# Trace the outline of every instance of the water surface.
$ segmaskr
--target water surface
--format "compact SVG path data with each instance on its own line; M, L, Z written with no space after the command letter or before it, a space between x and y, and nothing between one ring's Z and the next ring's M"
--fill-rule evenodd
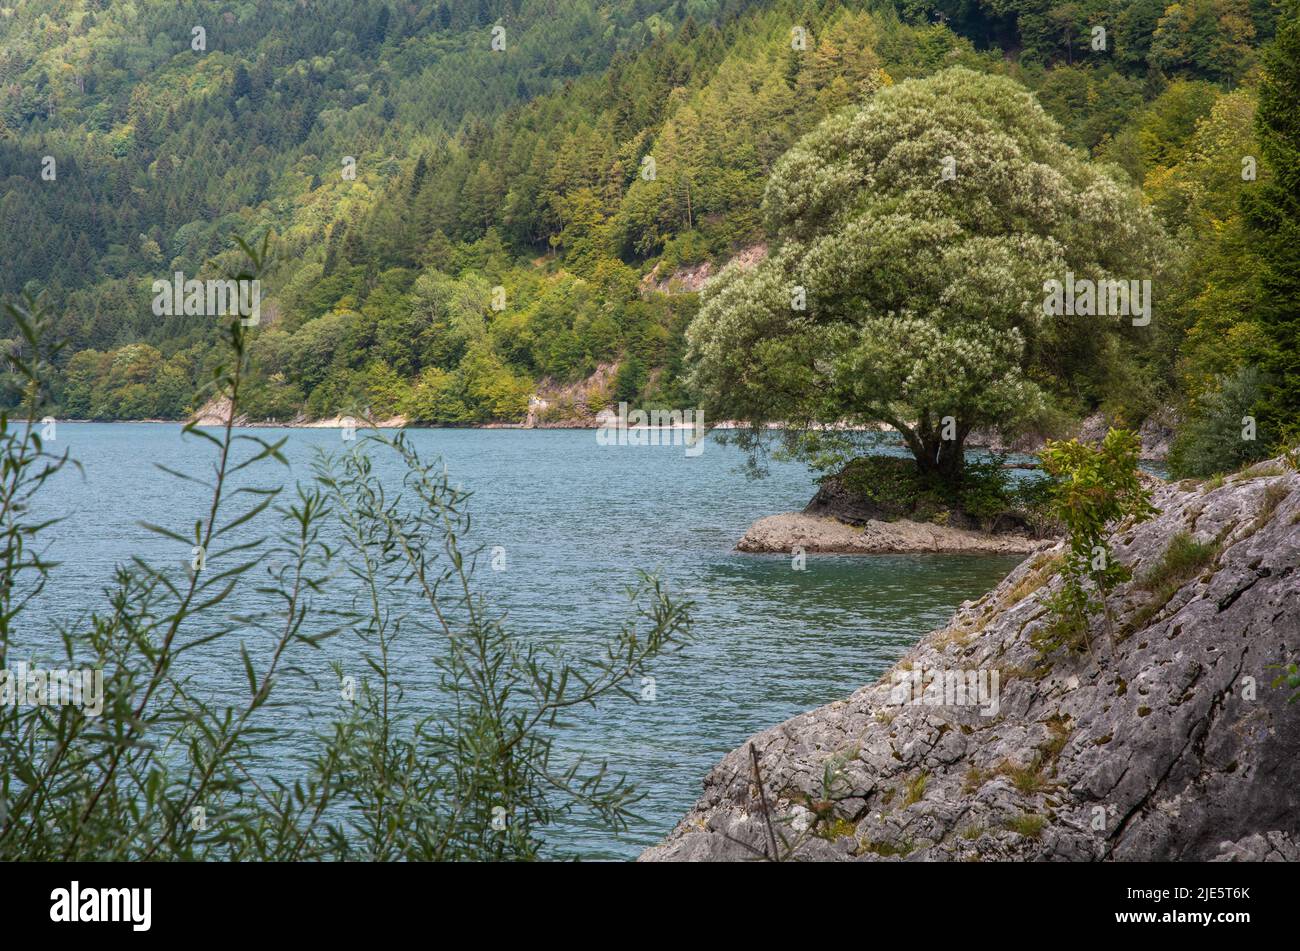
M579 717L561 752L607 759L646 792L637 823L617 837L576 816L547 836L555 848L588 858L629 858L664 835L694 802L707 769L752 733L844 695L879 676L924 633L944 623L956 605L991 588L1018 559L982 556L808 556L806 570L794 571L789 557L738 554L731 549L754 518L802 507L813 489L811 473L797 464L775 464L766 480L750 480L740 471L740 452L711 442L694 458L680 446L598 446L593 431L479 430L410 430L409 436L424 456L442 455L452 478L473 492L471 545L505 548L505 571L488 570L485 558L476 574L479 588L506 617L509 630L580 653L627 616L626 590L640 568L659 572L675 595L695 601L695 640L684 652L655 662L655 702L636 705L619 699ZM202 491L164 476L152 464L199 472L213 456L211 446L167 424L59 424L53 448L69 450L84 472L64 471L46 491L43 506L67 519L52 530L51 557L64 561L27 623L33 649L40 650L43 618L74 619L90 608L118 565L134 555L177 564L180 547L145 530L138 522L153 521L184 532L205 511ZM342 449L340 430L250 430L263 438L285 437L292 470L279 478L308 478L313 447ZM238 667L214 658L205 670L214 692L238 701L246 688ZM401 646L398 662L418 679L428 670L429 645L413 641ZM323 652L328 655L356 661L355 643ZM381 472L397 471L381 456Z

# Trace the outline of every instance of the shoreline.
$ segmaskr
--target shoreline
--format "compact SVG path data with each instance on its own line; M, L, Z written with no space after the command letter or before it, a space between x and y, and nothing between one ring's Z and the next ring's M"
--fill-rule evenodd
M1110 536L1116 559L1136 574L1106 596L1107 620L1088 618L1084 644L1053 642L1053 601L1064 587L1061 545L1027 557L985 596L961 604L946 624L921 636L888 671L845 696L758 731L723 756L703 778L699 798L662 840L644 851L638 861L738 861L755 858L815 861L1252 861L1300 859L1300 837L1273 784L1259 783L1258 776L1278 776L1283 789L1295 788L1297 724L1270 666L1298 650L1300 610L1291 576L1300 568L1300 477L1273 459L1246 469L1214 487L1165 483L1155 488L1156 515L1139 525L1118 527ZM1202 566L1166 567L1164 587L1146 585L1140 575L1168 561L1178 538L1214 547L1213 571Z
M523 422L496 421L483 423L450 424L407 421L399 416L363 424L358 420L357 428L395 428L489 430L596 430L603 427L595 420L581 423L571 420L555 423L530 424ZM185 426L191 423L203 428L222 428L226 422L210 418L206 419L102 419L53 417L58 423L95 424L140 424ZM236 424L235 428L276 428L297 429L342 428L341 417L305 421L248 421ZM874 432L886 435L898 433L890 426L851 426L823 424L818 429L861 432ZM655 426L649 423L608 428L634 430L694 430L696 425L685 423ZM706 430L732 431L749 428L746 423L734 420L725 420L707 425ZM991 450L995 447L991 441L967 442L966 449ZM1037 455L1037 450L1004 450L1011 455ZM764 428L773 432L785 428L782 423L769 423Z
M494 430L577 431L596 431L601 427L594 425L533 425L501 422L466 424L446 424L383 420L356 424L356 429L428 429L490 431ZM336 419L305 422L236 422L234 429L328 429L343 428L343 423ZM56 418L56 424L128 425L132 424L171 425L181 428L191 424L191 420L151 419L106 419ZM691 431L695 426L682 424L665 426L642 425L610 428L638 431L642 430ZM198 428L209 429L224 428L225 423L200 421L194 424ZM711 429L730 429L735 427L715 426Z
M751 554L812 555L830 554L851 556L933 554L1014 555L1024 556L1056 545L1060 538L1033 538L1014 532L994 533L953 527L905 518L888 521L873 519L861 525L850 524L831 516L810 514L806 512L785 512L756 519L735 546L734 551Z
M597 418L583 419L569 418L552 423L539 423L496 421L481 423L454 424L411 422L400 414L380 420L356 421L356 429L536 430L598 430L603 427ZM969 437L964 448L968 451L982 451L1006 457L1037 457L1045 441L1043 437L1006 441L986 432L978 432ZM191 423L205 429L225 427L218 407L206 407L188 419L54 419L58 423L77 423L175 425L183 427ZM237 429L318 429L343 428L342 416L312 420L298 419L286 421L249 421L235 424ZM1142 462L1164 465L1167 460L1168 444L1143 437ZM854 426L834 423L822 423L816 429L897 435L898 431L886 424ZM638 430L695 430L697 425L684 423L657 426L649 424L627 425L608 428L629 431ZM706 433L715 430L727 432L750 428L744 421L729 419L706 425ZM1078 437L1087 441L1099 441L1100 434L1096 427L1094 415L1081 423ZM772 422L763 427L770 432L785 428L785 424Z
M399 429L403 428L469 430L558 430L595 431L603 427L595 421L580 424L569 420L558 423L531 424L520 422L495 422L456 424L412 422L399 417L392 417L388 419L364 422L358 419L356 429ZM138 424L187 426L192 423L200 428L222 428L226 425L224 421L213 419L113 419L55 418L57 423L96 424ZM326 429L344 427L340 417L306 421L253 421L237 422L234 428ZM607 427L618 430L679 430L688 431L696 429L695 424L679 423L658 426L643 424ZM746 424L731 419L708 425L707 430L732 430L748 428ZM892 429L876 427L832 427L827 424L826 428L866 432L893 433ZM784 427L773 422L765 427L770 430L778 430ZM967 448L982 449L987 446L973 444Z

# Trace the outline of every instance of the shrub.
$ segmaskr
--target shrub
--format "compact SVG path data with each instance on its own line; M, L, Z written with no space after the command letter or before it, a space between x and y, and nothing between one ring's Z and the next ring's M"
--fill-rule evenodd
M1271 443L1268 432L1254 432L1255 439L1245 439L1246 418L1251 416L1260 396L1261 380L1258 370L1250 367L1219 378L1219 389L1202 399L1186 421L1171 445L1168 461L1171 474L1177 478L1206 477L1234 471L1268 456Z
M886 513L900 515L912 512L922 488L920 474L911 459L898 456L873 455L853 459L838 475L846 491L857 497L868 501Z
M1139 586L1146 591L1159 591L1172 585L1176 587L1214 560L1220 546L1214 542L1196 542L1188 532L1180 532L1171 539L1161 560L1139 580Z
M1151 598L1137 610L1127 623L1126 633L1140 629L1164 607L1181 587L1199 571L1213 561L1221 547L1222 536L1209 542L1197 542L1187 532L1180 532L1172 538L1159 562L1141 577L1138 582L1139 588L1152 594Z
M944 522L951 513L958 513L970 525L996 530L1002 519L1009 517L1037 534L1049 533L1052 521L1045 510L1049 481L1041 479L1013 482L999 457L965 463L961 479L955 486L935 475L920 473L912 459L899 456L872 455L855 458L837 475L845 491L877 508L887 518L907 517Z
M1049 442L1042 453L1044 469L1057 480L1053 488L1055 513L1065 527L1068 550L1064 566L1065 586L1048 601L1056 620L1038 638L1041 649L1049 650L1059 646L1076 646L1081 638L1086 642L1088 617L1100 608L1105 615L1108 627L1114 634L1106 596L1116 585L1132 576L1130 570L1113 559L1107 540L1110 525L1125 519L1142 522L1154 513L1149 491L1142 487L1137 468L1140 442L1136 434L1125 430L1111 429L1097 449L1074 440Z
M1011 505L1015 513L1022 518L1033 535L1043 537L1061 533L1063 528L1054 509L1054 501L1056 490L1056 480L1050 478L1026 478L1017 483L1012 493Z
M643 364L635 355L629 355L619 367L615 379L611 401L615 404L622 402L635 405L646 382L646 376Z
M1006 825L1008 829L1026 837L1036 839L1040 837L1046 825L1046 818L1040 814L1024 813L1008 821Z
M464 397L464 388L458 371L449 371L435 367L426 367L412 386L403 409L410 420L421 422L457 425L473 421L473 415L466 405Z

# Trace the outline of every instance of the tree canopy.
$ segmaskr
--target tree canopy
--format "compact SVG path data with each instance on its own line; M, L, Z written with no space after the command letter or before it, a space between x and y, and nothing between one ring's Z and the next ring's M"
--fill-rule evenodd
M699 298L681 276L715 274L733 256L749 261L773 243L773 266L806 267L779 247L790 237L872 271L869 252L765 218L761 202L779 159L824 121L892 99L892 88L960 66L1022 85L985 118L1005 125L988 156L1010 143L1076 197L1111 175L1140 190L1172 239L1169 271L1153 283L1159 311L1148 328L1106 326L1011 313L1018 304L977 286L1000 268L1015 234L1034 245L1014 266L1028 282L1062 241L1059 255L1079 277L1089 258L1088 221L1032 207L1039 181L982 180L987 129L906 142L884 170L907 162L925 174L910 185L904 180L873 182L895 194L895 248L937 243L950 227L960 238L943 259L889 262L859 292L878 307L862 319L908 321L907 336L929 328L944 339L922 361L930 376L908 374L908 402L945 403L964 386L968 406L946 408L1006 423L1046 405L1043 433L1060 434L1097 411L1134 428L1155 413L1226 420L1222 407L1249 404L1264 434L1249 452L1263 454L1296 410L1293 280L1295 7L1270 0L485 0L475 3L396 4L388 0L239 0L221 9L191 0L25 0L0 17L0 294L43 293L64 342L51 383L52 415L97 418L185 417L201 402L222 342L218 323L150 311L150 283L219 274L232 262L233 235L275 235L244 405L253 419L400 412L413 421L463 424L522 419L529 394L554 387L605 387L590 397L603 405L616 383L643 406L688 408L711 396L695 392L684 373L685 333ZM860 342L842 356L902 377L909 351L869 353ZM847 304L828 283L810 288L807 318ZM938 295L986 294L987 329L970 320L974 298L944 303L936 321ZM1027 208L1025 220L975 221L980 208ZM1012 119L1027 89L1042 107L1040 120ZM952 357L1003 369L991 387ZM1123 233L1104 233L1093 256L1124 248ZM854 384L870 396L889 376L857 373ZM818 393L827 412L843 412L844 393ZM18 329L0 314L0 346L9 347ZM0 377L0 405L12 405L17 391ZM193 49L190 30L206 26L206 49ZM941 274L975 263L950 289ZM901 282L917 281L918 299L902 301ZM493 27L505 29L505 50L490 48ZM1040 136L1044 155L1026 153L1026 137ZM953 178L933 178L951 154ZM941 104L946 123L963 99Z
M769 422L784 422L795 450L825 441L803 438L821 422L885 423L899 431L921 468L959 478L964 440L974 427L1016 428L1040 409L1044 374L1063 379L1124 339L1123 318L1044 313L1044 286L1053 279L1150 280L1161 259L1163 231L1133 189L1062 145L1058 126L1023 87L1011 80L956 68L880 90L859 109L829 118L781 158L768 184L763 206L773 249L752 271L732 265L706 290L700 312L688 331L688 360L710 416L750 420L758 437Z

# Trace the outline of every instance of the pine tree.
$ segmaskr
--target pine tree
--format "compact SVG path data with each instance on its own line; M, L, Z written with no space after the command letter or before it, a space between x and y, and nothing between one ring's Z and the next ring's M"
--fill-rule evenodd
M252 91L252 80L242 61L236 67L232 84L231 97L233 101L249 96Z
M425 179L428 169L427 162L425 157L422 153L418 158L413 171L409 194L413 198L417 195Z
M1300 1L1290 0L1284 6L1276 39L1265 52L1256 123L1261 145L1261 163L1271 176L1246 197L1247 214L1264 262L1260 276L1260 321L1271 344L1262 362L1270 378L1265 388L1261 410L1264 421L1274 426L1295 427L1300 419L1300 115L1295 107L1300 98Z

